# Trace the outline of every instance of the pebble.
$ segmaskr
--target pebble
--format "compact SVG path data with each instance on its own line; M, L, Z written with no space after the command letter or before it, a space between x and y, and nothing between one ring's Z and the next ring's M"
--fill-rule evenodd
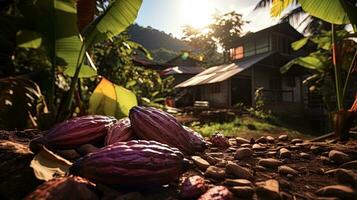
M243 144L239 147L248 147L248 148L252 147L252 145L247 143L248 144Z
M296 176L298 173L299 172L294 169L288 166L284 165L278 167L278 172L281 174L285 175L290 174Z
M299 156L304 159L310 159L310 154L302 152L298 154L300 155Z
M250 186L235 186L231 188L230 187L230 191L236 195L234 196L238 198L251 199L254 194L254 189Z
M329 159L338 164L342 164L347 162L351 160L351 158L346 154L340 151L335 150L331 150L328 155L329 157Z
M218 159L211 156L206 156L205 159L210 165L215 165L219 160Z
M340 185L330 185L332 186L327 186L320 189L316 191L316 194L320 196L329 197L337 197L341 199L351 200L356 198L356 194L352 188L346 186Z
M301 139L293 139L293 141L292 139L290 143L292 144L303 143L303 140Z
M235 139L237 144L249 144L250 142L250 141L244 138L240 137L236 137Z
M215 166L220 167L225 167L227 165L227 161L225 160L219 160L221 161L217 162Z
M254 152L249 148L238 148L236 152L234 158L237 159L241 160L247 158L251 157Z
M282 158L290 158L291 157L291 153L288 149L284 148L281 148L279 151L279 157Z
M207 171L206 170L210 165L211 164L199 156L192 156L191 158L196 166L201 170L203 171Z
M284 141L284 142L288 141L288 135L284 134L282 136L281 134L278 138L279 141Z
M261 182L257 183L258 186L256 190L257 195L259 199L273 200L280 199L280 196L279 191L280 191L279 187L279 183L278 181L274 179L271 179L264 182Z
M258 151L262 151L266 150L266 147L259 144L254 144L252 147L253 150Z
M85 155L96 151L100 149L91 144L84 144L77 148L77 152L83 156Z
M276 159L271 158L267 158L265 159L261 159L258 161L258 165L260 165L264 167L273 168L275 168L283 164L283 162Z
M326 149L320 146L318 146L314 145L310 147L310 150L315 154L321 153L325 151Z
M267 138L265 136L261 136L261 137L255 140L255 143L263 143L263 144L267 143Z
M320 156L319 159L325 164L330 164L330 159L328 157L324 156Z
M275 142L275 138L271 136L266 136L266 139L268 143L274 143Z
M253 175L249 170L238 165L230 161L229 161L226 167L226 171L227 173L235 176L235 177L244 179L253 180Z
M230 186L249 186L253 187L253 183L250 181L246 179L226 179L224 183L225 185Z
M335 176L341 184L355 186L357 186L357 174L351 170L343 169L336 169L335 172Z
M355 169L356 171L357 167L357 160L355 160L353 161L347 162L341 165L340 168L349 169Z
M225 175L225 170L222 168L217 167L213 166L209 166L205 172L204 174L206 177L215 179L219 180L224 179L226 174Z

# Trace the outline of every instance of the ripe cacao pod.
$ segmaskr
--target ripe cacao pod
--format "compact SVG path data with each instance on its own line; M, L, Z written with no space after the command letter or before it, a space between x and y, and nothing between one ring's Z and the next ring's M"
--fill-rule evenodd
M229 143L229 139L224 136L223 134L217 133L218 134L214 134L210 139L210 143L211 141L212 145L220 148L228 148L230 146Z
M130 119L128 118L124 118L119 120L116 123L108 129L108 132L105 141L105 146L110 145L116 142L123 142L127 141L132 140L135 138L135 135L131 127Z
M149 140L153 140L175 147L179 149L186 154L193 154L196 152L200 152L204 150L206 146L206 144L202 136L198 136L199 134L191 130L186 129L171 115L165 112L155 108L148 107L148 108L135 106L131 109L129 115L132 125L132 127L136 135L142 139Z
M83 178L70 176L71 177L66 177L53 179L44 183L38 187L24 199L26 200L53 200L82 199L95 200L99 199L97 195L93 192L94 190L94 185Z
M200 196L201 197L197 200L229 200L233 199L233 195L226 187L222 186L215 186L207 191L207 192Z
M86 115L88 116L76 117L61 123L51 128L45 136L39 139L32 142L33 144L30 144L30 147L36 146L34 143L40 143L50 148L61 149L70 149L78 147L83 144L95 142L105 138L108 128L113 125L116 119L112 117L97 115ZM33 150L33 148L30 149Z
M117 142L111 145L104 147L97 151L90 154L88 154L75 162L70 169L70 173L84 177L94 182L96 182L114 186L141 187L163 185L169 183L179 177L188 167L188 162L177 148L173 148L167 145L154 141L136 140L132 140L127 142Z
M207 186L206 186L204 178L203 178L200 176L194 175L196 176L187 177L182 184L181 189L181 196L184 198L197 198L207 190Z

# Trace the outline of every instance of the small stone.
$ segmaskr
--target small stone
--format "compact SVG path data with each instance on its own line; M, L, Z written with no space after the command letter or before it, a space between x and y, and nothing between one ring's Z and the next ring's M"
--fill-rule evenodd
M351 158L346 154L340 151L335 150L331 150L329 153L329 159L338 164L346 163L347 162L351 160Z
M247 143L248 144L243 144L239 147L245 147L249 148L253 146L252 145Z
M219 160L218 159L211 156L206 156L205 158L207 162L211 165L215 165Z
M230 187L230 191L234 193L235 195L235 197L240 198L251 199L254 193L254 189L252 187L248 186L235 186L231 188Z
M255 143L263 143L263 144L267 143L267 138L264 136L259 137L261 138L256 139Z
M288 149L284 148L281 148L279 151L279 157L282 158L290 158L291 157L291 153Z
M298 174L298 173L299 172L294 169L288 166L284 165L283 166L279 166L278 168L278 172L281 174L287 175L288 174L294 175L294 176Z
M349 169L357 169L357 160L355 160L353 161L347 162L341 165L340 168Z
M230 146L233 146L237 144L236 139L234 138L230 138L228 141Z
M304 159L309 159L310 157L311 156L307 153L302 152L298 154L300 155L299 156Z
M226 179L224 183L225 185L230 186L249 186L253 187L253 183L250 181L246 179Z
M238 148L236 152L234 158L237 159L241 160L247 158L251 157L254 152L251 149L247 148Z
M57 150L56 153L61 156L69 160L74 160L80 157L81 157L77 151L73 149L70 149L66 150Z
M251 180L253 179L253 175L252 174L249 170L238 165L230 161L229 161L226 167L226 172L229 174L233 175L238 178L246 179Z
M229 139L222 134L221 133L218 133L214 134L210 139L210 143L211 141L212 145L216 146L216 147L224 149L229 147L230 146L229 141Z
M264 167L273 168L275 168L283 164L284 163L276 159L271 158L267 158L265 159L261 159L258 161L258 165L260 165Z
M279 182L280 187L284 189L289 190L291 187L291 185L289 181L282 179L280 179Z
M275 156L277 153L277 151L269 151L268 150L267 155L271 156Z
M259 165L254 168L258 171L262 171L261 172L267 171L267 168L266 168L262 166Z
M250 141L244 138L240 137L236 137L235 140L236 138L236 143L239 144L249 144L250 142Z
M191 158L196 166L201 170L203 171L207 171L205 170L211 165L208 162L199 156L192 156Z
M315 154L321 153L325 151L325 148L323 148L320 146L319 146L314 145L310 147L310 150Z
M293 139L293 141L292 139L290 143L292 144L303 143L303 140L301 139Z
M219 160L221 161L217 162L215 166L220 167L225 167L227 165L227 161L225 160Z
M289 146L289 149L292 150L297 150L301 149L301 146L296 145L293 145Z
M96 151L100 149L91 144L83 144L85 145L81 145L78 149L77 147L77 152L83 156L84 156L88 154Z
M235 152L237 149L233 147L230 147L225 151L229 153L231 152Z
M319 158L322 162L322 163L326 164L330 164L331 162L331 161L328 157L324 156L320 156Z
M351 170L343 169L336 169L335 173L335 177L337 178L340 183L345 185L345 184L353 186L357 186L357 174Z
M341 185L330 185L332 186L327 186L320 189L316 192L317 195L327 197L337 197L341 199L355 199L356 195L356 194L353 189L352 189L349 187Z
M225 178L225 170L222 168L217 167L213 166L209 166L211 167L208 167L205 173L203 174L207 177L219 180L221 180Z
M266 147L259 144L254 144L252 147L253 150L258 151L265 151L266 149Z
M208 155L215 157L222 158L223 157L223 153L221 152L214 152L212 153L208 153Z
M280 192L279 186L279 182L276 180L272 179L264 182L257 183L258 186L256 190L257 196L261 199L271 200L280 199L280 197L279 190Z
M266 139L268 143L274 143L275 142L275 138L271 136L266 136Z
M284 141L284 142L288 141L288 135L284 134L282 136L281 134L278 138L279 141Z
M233 199L233 195L226 187L222 186L215 186L207 191L197 199L200 200L229 200Z

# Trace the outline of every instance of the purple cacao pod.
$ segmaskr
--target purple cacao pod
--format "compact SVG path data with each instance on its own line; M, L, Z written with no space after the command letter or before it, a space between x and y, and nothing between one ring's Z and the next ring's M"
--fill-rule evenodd
M88 116L76 117L58 124L48 131L48 133L43 137L33 141L32 143L40 143L50 148L61 149L70 149L78 147L81 145L98 141L105 138L109 127L113 125L117 120L112 117L97 115L86 115ZM30 147L35 145L30 144Z
M204 178L203 178L200 176L194 175L196 176L187 177L182 184L181 189L181 196L184 198L196 198L203 194L207 189Z
M167 184L179 177L188 167L188 161L184 159L183 154L177 149L155 141L136 140L132 140L127 142L118 142L103 148L97 151L87 155L76 161L70 169L72 174L84 177L96 183L101 183L115 186L140 187L154 186Z
M95 200L99 199L97 195L93 192L94 190L94 185L83 178L70 176L71 177L56 178L46 182L36 188L36 190L29 194L24 200L56 200L77 199L82 199Z
M142 139L149 140L153 140L175 147L179 149L186 154L193 154L196 152L201 152L206 148L206 144L202 137L198 137L198 133L193 134L194 131L185 129L173 116L165 112L158 109L149 107L150 108L140 107L136 106L130 110L129 118L130 118L135 134Z
M124 142L135 139L135 135L131 127L130 119L128 118L125 118L118 120L115 124L108 129L108 132L105 141L105 146L113 144L116 142Z
M233 199L233 195L226 187L222 186L215 186L207 191L207 192L200 196L201 197L197 200L229 200Z

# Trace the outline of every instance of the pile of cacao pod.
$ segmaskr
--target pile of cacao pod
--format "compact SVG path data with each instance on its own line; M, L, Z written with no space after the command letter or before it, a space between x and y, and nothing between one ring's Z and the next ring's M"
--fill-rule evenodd
M43 146L74 162L70 169L70 174L84 178L96 184L102 184L114 187L143 187L164 185L178 179L182 173L188 169L189 163L184 157L203 151L207 146L204 139L201 135L189 128L182 125L171 115L158 109L149 107L137 107L131 108L129 117L118 120L112 117L96 115L91 115L73 118L57 125L51 129L43 137L33 140L30 144L31 149L35 154ZM78 182L79 178L73 178L53 181L38 189L49 188L53 190L53 184L61 185L70 182ZM35 192L34 195L42 195L41 191Z

